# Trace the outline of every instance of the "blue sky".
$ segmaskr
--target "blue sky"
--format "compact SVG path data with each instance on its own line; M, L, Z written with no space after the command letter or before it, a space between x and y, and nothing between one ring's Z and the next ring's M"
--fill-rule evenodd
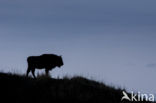
M156 36L156 10L156 0L77 0L79 1L71 0L8 0L1 0L0 3L0 71L25 73L27 67L26 58L31 55L39 55L45 53L54 53L63 56L64 63L65 65L60 69L57 68L50 72L53 77L61 77L65 75L82 75L89 78L93 78L100 81L104 81L106 83L125 88L131 91L132 90L147 92L152 93L156 93L156 83L154 79L156 76Z

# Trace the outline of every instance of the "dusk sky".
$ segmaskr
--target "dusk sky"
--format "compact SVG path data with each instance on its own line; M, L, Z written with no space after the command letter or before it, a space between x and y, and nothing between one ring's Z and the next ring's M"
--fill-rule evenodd
M55 78L68 75L70 76L79 75L101 81L107 84L118 87L125 88L130 91L140 91L144 93L156 93L156 0L0 0L0 72L9 72L23 74L27 71L27 57L33 55L40 55L44 53L52 53L63 56L64 65L60 68L56 68L50 72L51 76ZM36 74L41 71L36 70Z

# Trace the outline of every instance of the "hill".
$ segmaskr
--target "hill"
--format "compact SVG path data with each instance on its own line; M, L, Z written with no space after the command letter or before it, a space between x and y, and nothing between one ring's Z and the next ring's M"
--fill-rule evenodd
M48 77L43 76L36 79L31 78L14 74L10 74L0 73L0 100L1 103L56 103L60 102L63 103L67 102L78 103L84 102L97 103L131 103L128 101L121 101L121 97L123 96L122 91L121 89L116 89L112 87L108 86L104 85L106 84L101 83L91 80L82 77L78 77L59 79L55 79ZM148 103L146 102L136 102L139 103ZM1 101L5 101L3 102L1 102Z

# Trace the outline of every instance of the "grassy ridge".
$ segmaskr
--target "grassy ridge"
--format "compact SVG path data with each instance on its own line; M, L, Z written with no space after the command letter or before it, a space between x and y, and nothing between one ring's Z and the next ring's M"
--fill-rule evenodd
M62 103L67 102L78 103L82 102L86 102L95 103L93 102L100 103L130 103L127 101L121 101L122 94L122 90L113 88L114 87L106 86L105 84L101 83L81 77L77 77L60 79L51 79L53 78L43 76L36 79L26 77L13 74L8 74L0 73L0 101L6 101L2 103L56 103L60 102ZM139 102L142 103L144 102Z

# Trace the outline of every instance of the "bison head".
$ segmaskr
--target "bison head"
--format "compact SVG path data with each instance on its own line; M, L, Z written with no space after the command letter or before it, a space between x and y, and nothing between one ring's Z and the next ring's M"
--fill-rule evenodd
M64 65L62 58L62 56L59 56L58 66L59 68Z

